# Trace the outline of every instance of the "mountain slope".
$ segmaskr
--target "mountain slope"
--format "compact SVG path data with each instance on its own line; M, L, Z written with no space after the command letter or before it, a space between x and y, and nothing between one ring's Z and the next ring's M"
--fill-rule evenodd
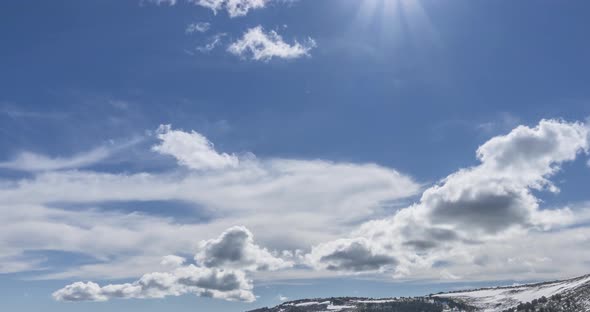
M531 303L535 300L535 306L542 307L551 306L559 311L563 311L571 305L572 311L590 311L590 275L587 275L567 280L515 286L511 287L501 287L446 293L434 295L434 297L443 298L448 298L468 304L486 312L492 312L503 311L516 308L521 303Z
M378 311L399 312L411 312L415 311L430 312L459 311L508 312L518 311L565 312L590 312L590 275L587 275L567 280L505 287L487 288L480 289L442 293L423 297L375 299L350 297L318 299L309 299L286 302L273 308L263 308L250 312L329 312L333 311L348 312L374 312Z
M474 309L460 302L456 302L452 299L428 297L402 298L376 299L349 297L343 297L339 298L313 299L287 302L273 308L263 308L249 312L332 312L336 311L341 312L385 312L431 312L454 311L475 311Z

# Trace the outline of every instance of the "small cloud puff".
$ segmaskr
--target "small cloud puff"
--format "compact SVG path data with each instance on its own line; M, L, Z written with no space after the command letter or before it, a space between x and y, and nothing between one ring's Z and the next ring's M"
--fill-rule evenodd
M161 125L157 131L157 138L161 140L160 144L153 147L152 149L157 152L166 155L174 156L181 165L197 170L211 170L222 169L230 167L236 167L239 161L237 156L224 153L219 153L214 149L214 145L204 136L194 131L189 132L185 132L177 130L172 130L171 125Z
M265 32L262 26L257 26L246 31L242 38L231 44L228 48L228 52L240 57L258 61L268 61L273 58L294 59L310 55L310 51L317 46L316 42L311 38L307 39L303 44L296 41L292 44L286 43L280 35L275 31Z
M195 257L196 262L209 267L224 267L254 271L275 270L292 267L293 263L274 256L266 249L259 246L254 243L254 238L251 232L245 227L237 226L229 229L222 233L218 238L201 242L199 248L200 250Z

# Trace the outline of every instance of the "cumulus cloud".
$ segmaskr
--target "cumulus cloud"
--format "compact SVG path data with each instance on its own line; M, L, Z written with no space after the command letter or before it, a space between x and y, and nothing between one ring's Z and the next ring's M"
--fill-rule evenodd
M328 243L313 249L308 257L316 267L326 268L318 259L331 259L335 251L324 246L338 245L340 250L354 249L356 253L339 252L338 256L354 263L361 262L357 267L364 270L362 260L367 262L366 271L376 270L376 266L385 267L371 257L374 253L370 248L359 248L358 239L365 239L379 246L401 262L393 271L395 275L406 275L414 268L429 268L444 254L460 254L466 250L480 245L484 246L491 241L503 240L528 231L542 231L568 224L574 221L572 212L569 208L548 210L541 208L539 199L533 194L532 190L558 192L558 188L548 179L560 170L562 163L574 160L581 153L587 153L589 148L588 136L589 130L587 125L556 120L543 120L535 127L519 126L506 135L494 137L477 149L477 156L481 163L473 167L462 169L450 175L437 184L425 190L419 202L399 211L392 217L366 223L353 235L353 239Z
M252 290L252 282L246 278L245 273L241 271L233 271L198 267L194 265L188 265L169 272L156 272L143 275L140 279L132 283L101 285L91 282L78 282L68 285L52 294L54 299L60 301L106 301L112 299L130 299L163 298L169 296L177 296L189 294L233 301L242 301L251 302L255 300Z
M395 267L397 260L379 246L364 238L356 238L354 239L342 239L316 246L308 256L308 261L317 267L335 271L363 272L374 271L378 271L386 267Z
M199 246L200 251L195 257L196 261L208 267L226 267L249 270L275 270L283 268L291 267L293 264L282 259L274 256L266 249L259 246L254 243L254 238L251 232L244 227L232 227L223 233L218 238L201 242Z
M237 156L224 153L219 153L215 150L213 145L207 138L200 134L193 131L189 133L176 130L172 130L170 125L161 125L157 131L157 137L161 140L161 144L154 146L153 150L162 154L170 155L176 158L180 164L196 170L219 169L237 166L239 162Z
M317 46L313 39L309 38L303 43L295 41L293 44L286 43L277 32L273 31L265 32L262 26L257 26L246 31L242 38L234 42L228 47L228 51L233 54L243 58L248 58L257 61L268 61L273 58L294 59L310 55L310 51Z
M291 266L291 264L273 255L267 250L255 244L252 233L244 227L232 227L223 232L219 238L203 241L199 245L199 251L195 257L197 264L184 265L187 259L174 255L170 255L163 258L160 264L172 270L167 272L157 272L145 274L135 282L129 283L100 286L93 282L78 282L68 285L52 294L55 299L61 301L104 301L115 298L127 299L162 298L169 296L178 296L186 294L191 294L233 301L254 301L255 297L252 292L253 287L252 282L246 275L246 271L269 270L275 270Z
M542 225L548 220L544 216L545 212L539 209L538 199L531 193L531 189L540 190L546 189L555 193L559 190L547 179L559 170L562 162L574 160L580 152L588 152L588 128L582 124L543 119L536 128L519 126L507 135L495 137L478 148L477 155L481 162L479 166L462 170L449 176L440 184L425 191L421 199L420 208L424 210L433 222L492 233L504 230L514 225Z

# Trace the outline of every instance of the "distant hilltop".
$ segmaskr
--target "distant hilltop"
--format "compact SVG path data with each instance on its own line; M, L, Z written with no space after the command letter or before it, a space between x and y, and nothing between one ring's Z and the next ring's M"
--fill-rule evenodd
M408 297L375 299L354 297L346 297L298 300L286 302L272 308L262 308L249 312L402 312L442 312L453 311L473 312L477 311L490 312L514 312L518 311L529 312L590 312L590 274L581 277L565 280L505 287L485 288L470 290L448 292L419 297Z

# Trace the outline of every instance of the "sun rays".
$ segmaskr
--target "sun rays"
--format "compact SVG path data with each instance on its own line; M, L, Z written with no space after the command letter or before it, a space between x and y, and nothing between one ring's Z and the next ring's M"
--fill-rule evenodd
M369 28L380 33L381 43L391 43L396 40L407 39L417 44L423 45L424 44L436 46L440 44L440 37L421 1L417 0L361 0L357 7L357 11L354 23L354 27L363 28Z

